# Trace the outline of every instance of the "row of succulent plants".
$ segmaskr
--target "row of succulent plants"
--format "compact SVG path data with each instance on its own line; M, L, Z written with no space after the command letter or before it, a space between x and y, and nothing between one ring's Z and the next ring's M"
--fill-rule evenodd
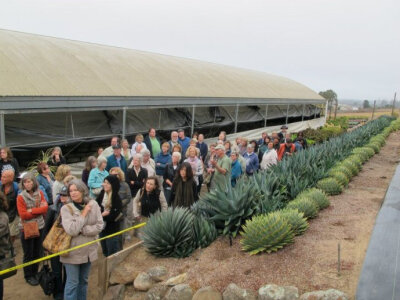
M355 130L304 150L265 171L260 171L250 177L243 176L233 189L228 182L226 191L217 189L205 194L189 209L169 209L165 212L154 214L148 221L142 232L142 238L148 251L157 256L185 257L189 255L197 248L207 247L220 234L235 237L242 230L242 243L243 249L253 254L261 251L272 252L294 241L290 237L303 233L308 227L306 219L315 217L319 210L330 205L326 193L331 195L340 193L352 177L358 174L362 164L372 155L372 149L376 154L383 145L388 134L399 127L400 123L389 117L381 117ZM271 239L279 242L272 244Z

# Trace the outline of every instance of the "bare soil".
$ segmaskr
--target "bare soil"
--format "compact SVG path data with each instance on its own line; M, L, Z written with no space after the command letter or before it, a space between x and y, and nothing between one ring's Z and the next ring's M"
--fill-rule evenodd
M171 277L184 272L188 272L189 284L195 289L210 285L221 291L232 281L241 287L256 290L263 284L272 283L280 285L293 285L299 288L300 293L320 289L336 288L345 292L354 299L360 273L372 230L387 189L400 158L400 132L391 134L382 150L363 166L363 170L350 182L349 186L341 195L330 197L331 206L320 213L316 219L310 221L310 228L304 235L296 238L295 243L276 253L251 256L241 250L238 236L230 247L228 238L220 237L206 249L199 249L190 257L184 259L164 258L156 258L147 253L143 247L139 247L123 262L135 265L142 272L155 265L163 265L168 268ZM41 287L32 287L25 283L21 269L17 275L4 281L4 299L16 299L29 296L35 299L50 299L42 293ZM97 299L97 267L95 262L92 267L89 282L89 299ZM337 273L338 257L338 243L341 248L341 275ZM18 241L17 246L17 262L21 262L22 250Z

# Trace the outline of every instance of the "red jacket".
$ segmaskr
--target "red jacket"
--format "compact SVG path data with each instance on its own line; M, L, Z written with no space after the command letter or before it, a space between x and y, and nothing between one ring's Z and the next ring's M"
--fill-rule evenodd
M19 215L22 220L29 220L33 218L38 217L38 215L43 215L44 217L46 213L48 209L48 205L45 199L42 191L39 191L40 197L41 197L40 204L38 207L34 207L31 212L27 212L26 204L22 195L20 194L18 195L17 200L17 207Z
M278 159L279 161L282 160L283 157L285 152L286 143L282 143L284 144L281 144L278 152ZM295 151L295 146L293 142L292 145L290 147L290 153L294 153Z

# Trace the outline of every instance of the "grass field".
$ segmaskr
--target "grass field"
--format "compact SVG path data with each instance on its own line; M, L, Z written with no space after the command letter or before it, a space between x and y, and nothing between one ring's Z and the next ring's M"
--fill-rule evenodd
M363 117L368 117L370 120L372 116L372 109L370 110L350 111L338 111L337 113L337 117L342 117L344 116L352 118ZM391 109L376 109L374 115L374 119L378 118L379 116L386 115L391 115ZM400 111L399 109L395 109L395 114L399 115ZM333 114L332 112L332 116L333 118Z

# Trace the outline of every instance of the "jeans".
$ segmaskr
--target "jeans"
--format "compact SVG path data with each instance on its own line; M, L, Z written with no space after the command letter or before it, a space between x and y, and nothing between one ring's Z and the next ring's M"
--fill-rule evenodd
M66 275L64 270L63 265L60 261L60 257L58 256L50 259L51 264L51 268L55 276L55 286L53 296L54 294L54 299L63 299L64 288L65 284Z
M122 236L120 235L118 235L111 238L109 238L105 240L100 241L102 249L103 254L106 258L107 257L121 250L122 250ZM107 236L107 234L104 234L102 231L100 234L100 238L101 237Z
M23 250L23 263L24 263L40 258L42 254L42 248L43 228L38 231L40 232L40 236L35 238L25 239L24 237L24 233L25 232L21 231L21 242ZM38 271L38 264L34 264L23 268L24 272L24 278L27 279L36 276L36 275Z
M86 300L87 296L88 278L91 265L91 262L80 264L64 264L67 276L66 284L64 291L64 300Z

